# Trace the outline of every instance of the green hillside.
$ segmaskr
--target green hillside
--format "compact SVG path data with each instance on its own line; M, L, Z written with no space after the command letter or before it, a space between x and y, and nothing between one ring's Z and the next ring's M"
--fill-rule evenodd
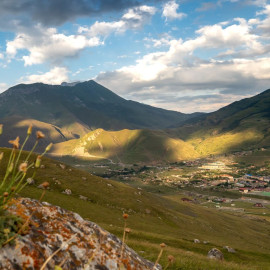
M69 155L86 158L97 159L110 159L116 162L125 162L129 163L136 162L169 162L177 160L190 159L198 157L197 153L192 146L179 139L170 138L164 131L140 130L127 130L127 129L119 131L106 131L102 129L98 129L89 133L80 139L67 141L62 143L55 144L53 150L53 154L65 155Z
M190 120L190 122L176 129L167 130L168 134L181 139L194 146L195 150L202 156L213 154L220 154L234 151L238 151L263 147L270 147L270 90L267 90L256 96L235 102L215 112Z
M176 264L167 269L268 269L270 249L269 244L269 222L263 219L237 216L220 212L194 204L183 202L178 199L171 199L151 194L143 190L139 190L118 182L97 177L69 166L60 166L59 162L44 158L43 164L46 168L40 169L35 179L35 185L27 186L21 195L38 199L42 192L37 186L44 181L50 182L50 190L46 193L44 200L76 212L121 237L123 225L122 212L129 213L128 224L132 231L126 243L133 248L141 255L154 262L158 253L160 243L165 242L168 246L161 263L166 266L166 255L173 254L176 258ZM226 260L222 263L206 259L207 252L213 247L217 247L223 251ZM237 250L235 254L229 253L222 248L226 245L230 246ZM208 240L210 244L194 244L192 239ZM6 165L6 158L1 165L0 176L3 176L3 169ZM61 193L67 189L71 189L71 196ZM0 149L7 155L8 149Z

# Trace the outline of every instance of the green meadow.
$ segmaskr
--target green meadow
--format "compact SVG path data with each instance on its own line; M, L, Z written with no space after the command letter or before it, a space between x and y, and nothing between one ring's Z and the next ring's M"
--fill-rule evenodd
M242 217L182 201L178 197L161 196L114 181L97 177L68 165L60 166L61 162L45 158L42 163L44 167L39 170L35 178L35 184L27 186L21 193L22 196L38 199L43 191L37 186L47 180L50 184L50 188L46 193L43 200L78 213L84 218L95 222L104 228L120 237L123 229L122 213L129 213L128 226L132 230L126 243L142 256L154 262L159 251L159 244L165 242L167 247L161 261L164 268L167 263L167 255L172 254L176 259L175 264L167 269L269 269L270 261L270 229L268 221L258 217ZM207 252L214 247L220 249L224 254L225 259L222 263L207 259ZM230 246L236 250L235 254L226 251L222 246ZM6 158L1 165L1 177L6 165ZM67 189L71 189L71 196L61 193ZM192 242L195 238L202 240L199 244ZM9 149L1 149L8 156ZM209 241L203 245L202 241ZM87 200L81 198L86 196Z

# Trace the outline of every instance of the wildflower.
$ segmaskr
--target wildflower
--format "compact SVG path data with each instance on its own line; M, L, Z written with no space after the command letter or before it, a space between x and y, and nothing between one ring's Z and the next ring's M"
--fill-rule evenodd
M131 229L129 228L125 228L125 233L130 233L131 231Z
M172 264L173 264L175 260L174 256L170 255L168 255L168 262L165 268L163 269L165 270Z
M52 147L53 143L51 143L46 147L45 151L47 152L50 151L51 147Z
M37 140L41 139L45 137L44 133L40 131L37 131L36 134Z
M12 187L11 190L13 193L16 189L16 187Z
M27 133L28 136L32 134L32 127L33 127L31 123L28 128Z
M3 231L5 235L8 235L10 233L10 229L9 228L5 228Z
M39 155L38 155L35 163L35 167L38 168L40 167L41 160L41 156Z
M19 137L18 137L14 140L9 140L9 143L12 144L15 149L18 149L19 147Z
M4 197L8 197L9 193L8 192L4 192L3 195Z
M44 182L40 185L45 189L47 189L49 186L50 185L49 182Z
M125 219L127 219L129 215L125 213L123 215L124 220Z
M160 246L163 250L166 246L166 244L165 243L161 243Z
M24 162L20 164L19 167L19 171L25 173L27 172L27 164L28 163Z
M153 268L154 270L159 261L162 255L163 251L166 246L166 244L165 243L161 243L160 245L161 249L156 261Z

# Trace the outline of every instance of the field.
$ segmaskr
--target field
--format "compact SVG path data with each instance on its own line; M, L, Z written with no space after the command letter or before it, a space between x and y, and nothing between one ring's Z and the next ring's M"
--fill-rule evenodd
M141 255L146 258L153 261L156 259L159 249L159 244L165 242L168 246L161 262L164 267L167 263L166 255L171 254L177 258L175 264L167 269L267 269L270 262L269 256L270 252L269 222L263 218L244 217L222 212L191 203L183 202L178 197L161 196L111 180L106 180L75 168L50 159L45 158L43 162L44 168L40 170L35 178L35 185L27 186L22 192L22 196L34 198L39 198L42 191L36 187L44 181L50 182L50 190L46 193L44 200L69 210L77 212L83 217L97 223L117 236L121 236L123 226L122 213L129 213L128 225L132 230L127 243ZM207 259L207 253L212 247L217 247L224 253L225 261L221 263ZM230 246L236 250L236 254L228 253L222 246ZM192 241L196 238L210 243L207 244L196 244ZM67 189L71 189L71 195L67 195L62 192ZM1 165L1 174L3 174L4 161ZM3 149L6 155L9 150Z

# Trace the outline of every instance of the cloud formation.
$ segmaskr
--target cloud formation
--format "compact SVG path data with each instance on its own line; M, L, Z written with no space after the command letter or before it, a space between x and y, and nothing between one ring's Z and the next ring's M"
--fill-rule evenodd
M22 78L19 80L24 83L34 83L39 82L47 84L60 84L65 81L69 81L68 76L68 69L64 67L56 67L45 73L37 74L30 75Z
M168 2L164 5L163 10L162 17L163 15L166 19L167 20L181 19L185 17L187 15L184 13L178 12L179 7L179 3L178 5L175 0L173 0Z
M46 0L1 0L0 3L0 20L0 24L7 26L6 22L8 18L10 22L15 15L17 21L33 21L37 23L40 23L46 26L58 26L76 19L80 17L97 17L102 14L117 11L121 11L125 9L141 5L146 3L149 1L135 0L94 0L96 1L88 0L67 0Z
M247 92L253 94L259 90L264 90L270 86L270 46L266 46L264 37L256 34L258 29L265 24L269 17L267 5L262 13L268 17L261 20L256 18L256 23L241 18L237 18L230 22L205 26L198 29L194 38L185 40L179 39L170 39L168 49L147 54L137 60L134 65L125 66L113 72L102 73L97 76L97 81L130 99L134 99L154 105L158 105L170 109L175 109L186 112L195 111L191 104L198 101L200 105L196 110L208 111L227 104L238 98L245 97ZM206 92L215 93L217 98L203 101L199 96ZM197 54L197 49L207 51L211 56L207 59L202 59ZM189 96L189 102L182 102L180 98ZM155 39L153 44L159 44ZM224 100L218 102L218 97Z
M122 16L120 20L116 21L108 22L101 22L97 21L90 27L79 27L79 33L86 33L90 36L107 36L113 33L123 33L130 29L136 30L142 28L143 25L149 22L151 18L156 12L156 8L154 7L144 5L137 7L128 9L128 11Z

